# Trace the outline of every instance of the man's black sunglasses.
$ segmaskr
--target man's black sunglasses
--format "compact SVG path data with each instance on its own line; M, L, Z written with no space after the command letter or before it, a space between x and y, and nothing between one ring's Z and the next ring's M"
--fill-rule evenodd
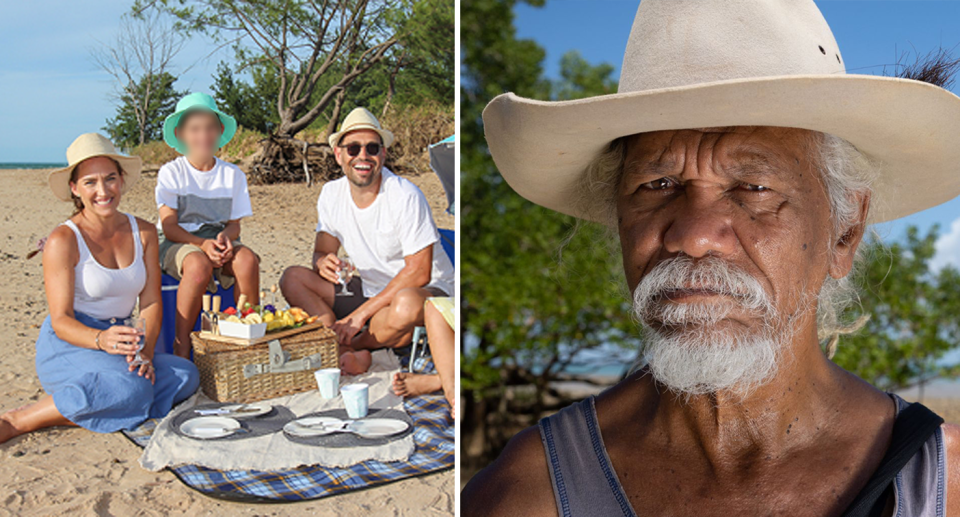
M351 157L359 156L361 148L365 147L367 155L372 156L379 155L381 148L381 144L374 142L372 143L368 143L364 146L358 143L354 143L341 146L340 147L346 150L347 154Z

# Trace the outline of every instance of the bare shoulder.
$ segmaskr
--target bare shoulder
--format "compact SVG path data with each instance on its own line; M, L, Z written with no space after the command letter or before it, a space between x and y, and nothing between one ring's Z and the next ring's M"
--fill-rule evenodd
M947 493L946 502L948 515L960 515L960 425L952 423L944 423L941 427L943 431L946 462Z
M78 245L76 235L67 225L59 225L48 236L44 245L44 250L51 253L53 255L76 252Z
M143 219L139 217L135 217L138 226L138 230L143 237L156 238L158 237L158 232L157 228L154 224Z
M495 462L474 476L461 493L461 509L463 517L478 516L557 516L557 511L545 453L541 441L538 427L534 426L526 429L513 437Z

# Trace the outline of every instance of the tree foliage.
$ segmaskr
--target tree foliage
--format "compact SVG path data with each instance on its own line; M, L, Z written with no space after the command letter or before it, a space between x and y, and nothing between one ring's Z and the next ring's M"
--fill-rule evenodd
M224 62L220 62L211 89L219 108L235 117L240 126L266 134L272 133L279 121L279 117L274 107L273 101L278 93L278 82L276 76L262 66L253 66L249 69L252 76L252 84L243 81L236 77L231 66Z
M354 82L390 57L392 48L407 45L414 49L425 38L424 29L447 27L447 34L452 35L453 20L450 0L339 0L327 1L313 0L296 2L287 0L136 0L134 8L135 13L143 13L154 7L175 16L180 29L188 33L202 33L221 43L234 45L240 70L257 65L268 66L277 82L273 101L278 120L274 132L276 136L290 138L309 126L325 112L330 112L334 122L347 97L346 92ZM453 42L451 37L445 45L452 50Z
M172 63L183 47L185 39L174 32L161 16L155 13L141 18L122 16L115 41L101 44L90 52L98 67L113 77L114 83L113 95L118 104L116 118L107 121L106 129L117 142L127 145L141 144L161 138L158 127L164 117L172 111L172 105L180 94L172 88L176 78L172 73Z
M151 75L142 77L139 82L125 89L126 93L120 95L115 117L107 120L104 129L116 145L128 147L162 139L162 128L164 119L175 110L176 103L183 94L174 88L176 77L166 71L159 75Z
M857 333L841 338L834 360L838 364L883 389L892 390L912 386L936 377L954 377L960 374L960 366L955 362L945 362L945 354L960 344L960 272L949 266L934 272L929 266L935 253L934 247L939 228L935 226L922 236L916 227L909 227L904 240L882 243L877 238L866 244L867 261L858 278L861 291L860 303L849 309L847 316L851 319L862 313L871 316L865 327Z
M622 275L617 251L597 241L606 238L605 230L588 225L573 234L575 219L538 207L518 196L501 178L486 150L480 112L495 95L508 91L533 98L575 98L611 92L613 85L610 65L591 66L575 53L566 55L561 62L561 80L556 83L541 78L544 51L532 41L517 39L513 27L513 2L482 0L461 4L462 101L461 144L461 235L463 259L461 269L461 385L465 402L463 425L468 462L494 455L520 424L512 416L509 387L529 384L535 388L531 403L535 414L549 408L550 383L601 344L637 345L627 299L617 291ZM559 245L571 236L558 257ZM529 406L518 412L529 413Z

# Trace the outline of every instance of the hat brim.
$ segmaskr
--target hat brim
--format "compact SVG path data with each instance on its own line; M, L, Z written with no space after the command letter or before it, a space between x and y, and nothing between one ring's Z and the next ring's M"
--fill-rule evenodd
M127 156L116 154L103 154L88 157L81 161L65 168L56 170L51 172L48 177L48 183L55 196L62 201L72 201L72 194L69 183L73 171L78 165L84 161L100 156L112 158L119 163L123 172L124 185L120 194L125 194L137 183L140 178L142 169L142 161L140 157L136 156Z
M384 147L389 148L392 144L394 140L394 136L392 132L388 130L382 129L370 124L358 124L352 126L348 129L331 134L328 138L328 144L332 147L336 147L342 137L349 133L361 130L370 130L378 133L380 136Z
M199 106L195 105L182 110L172 113L164 120L163 129L163 137L166 144L174 149L179 153L185 155L187 150L185 145L176 137L175 131L178 126L183 115L193 111L205 111L215 114L219 119L224 128L217 147L222 148L228 144L236 134L238 125L235 118L217 109L212 109L206 106Z
M494 98L483 111L485 134L490 152L502 176L518 194L537 204L562 213L590 220L593 216L578 212L580 179L587 166L616 138L644 132L711 127L748 126L770 126L800 128L828 133L844 139L881 164L881 174L874 185L869 224L900 218L948 201L960 195L960 98L944 89L914 80L861 75L829 75L825 76L791 76L743 79L648 91L601 96L572 101L548 102L522 98L510 93Z

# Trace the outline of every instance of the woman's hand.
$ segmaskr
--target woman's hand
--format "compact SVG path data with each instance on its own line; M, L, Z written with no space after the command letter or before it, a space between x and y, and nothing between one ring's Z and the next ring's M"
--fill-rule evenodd
M129 372L137 371L138 375L147 379L153 384L155 383L155 370L152 361L144 364L138 365L129 365ZM128 362L133 362L133 357L128 355Z
M136 329L120 325L114 325L100 332L99 336L98 347L109 354L116 355L124 355L131 356L135 354L139 348L138 343L140 338L140 334Z

